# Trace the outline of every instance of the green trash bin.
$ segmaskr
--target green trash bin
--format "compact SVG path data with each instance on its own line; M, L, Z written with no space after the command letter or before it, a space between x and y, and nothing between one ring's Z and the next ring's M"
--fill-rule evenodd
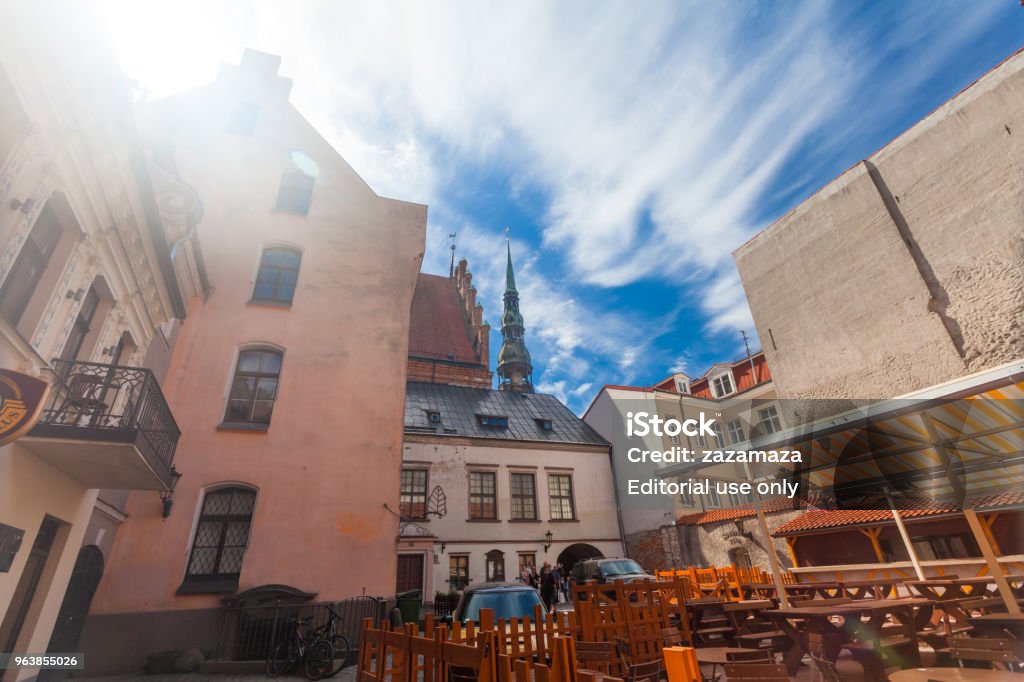
M397 605L401 614L404 623L418 623L422 604L422 597L421 590L417 589L396 595Z

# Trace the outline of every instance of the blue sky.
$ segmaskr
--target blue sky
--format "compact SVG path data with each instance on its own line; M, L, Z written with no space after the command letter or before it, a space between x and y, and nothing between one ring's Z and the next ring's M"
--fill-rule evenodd
M211 81L221 62L237 63L245 46L282 55L282 74L294 78L293 102L379 194L430 205L424 272L447 273L449 233L457 232L458 255L468 259L488 321L500 321L505 227L509 227L537 388L559 396L580 413L603 383L649 385L678 369L697 376L716 361L738 358L743 351L738 329L754 330L730 252L853 164L871 154L1022 45L1024 8L1007 0L875 2L595 2L437 3L415 2L148 2L109 0L103 6L124 70L156 97ZM491 339L495 354L501 342L496 328Z

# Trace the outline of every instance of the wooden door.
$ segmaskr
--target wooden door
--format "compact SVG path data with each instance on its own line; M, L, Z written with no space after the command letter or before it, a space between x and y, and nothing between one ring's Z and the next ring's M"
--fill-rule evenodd
M415 589L423 590L423 580L424 558L423 554L415 554L413 555L399 555L398 560L397 583L396 592L400 593Z

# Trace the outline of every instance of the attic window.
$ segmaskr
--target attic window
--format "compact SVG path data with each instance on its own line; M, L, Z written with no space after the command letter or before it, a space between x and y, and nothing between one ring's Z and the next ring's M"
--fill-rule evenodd
M440 412L434 411L427 411L427 416L430 423L435 424L441 424L441 416Z
M734 388L731 373L727 372L713 378L712 383L713 391L715 398L720 398L728 395L734 392Z
M536 418L536 422L543 430L548 431L553 431L553 424L551 419L545 418Z
M477 415L479 422L482 426L496 428L508 428L508 416L482 415Z

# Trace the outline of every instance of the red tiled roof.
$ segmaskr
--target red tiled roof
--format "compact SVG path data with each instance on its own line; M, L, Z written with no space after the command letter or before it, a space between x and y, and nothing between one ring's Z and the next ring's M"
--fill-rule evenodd
M777 536L858 525L876 525L893 521L892 511L885 509L841 509L839 510L811 510L774 530L772 535ZM973 498L967 505L971 508L982 510L1014 506L1024 506L1024 492L1010 492ZM911 518L960 512L960 508L944 507L936 503L930 506L920 506L915 509L900 509L901 517Z
M677 519L677 525L699 525L755 516L756 510L753 502L735 507L723 509L717 509L683 516ZM762 509L767 513L791 511L800 507L796 506L804 503L782 496L766 499L762 503Z
M420 273L418 277L412 304L409 337L409 355L415 357L478 364L480 360L473 346L463 310L463 306L453 280L447 277Z

